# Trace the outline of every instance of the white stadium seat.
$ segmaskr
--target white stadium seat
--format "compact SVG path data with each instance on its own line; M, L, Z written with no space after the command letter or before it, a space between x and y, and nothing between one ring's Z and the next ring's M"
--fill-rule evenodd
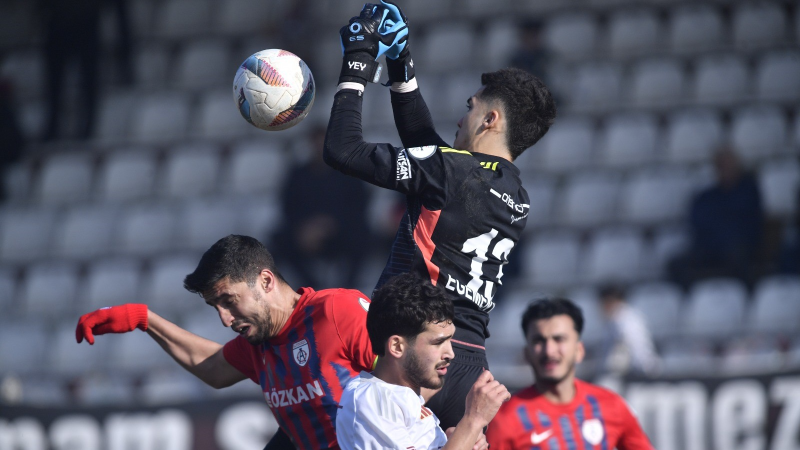
M637 285L630 290L627 297L630 304L642 313L646 318L649 331L656 340L677 335L683 295L679 287L673 284L665 282L652 282L644 284Z
M134 53L135 63L136 84L144 88L159 88L164 87L170 74L171 64L173 60L168 44L155 44L143 45Z
M583 275L585 280L590 283L596 283L612 281L619 281L629 282L634 281L640 277L640 269L644 251L644 241L641 232L632 228L612 228L596 230L587 244L581 259L584 265Z
M713 279L696 283L690 291L688 308L683 319L684 331L693 336L714 339L723 339L740 332L743 322L747 292L745 286L739 281L731 279Z
M528 193L530 205L529 216L528 214L526 229L539 225L547 225L553 220L552 211L556 188L556 180L550 177L541 175L534 177L523 177L523 185Z
M238 336L230 327L225 327L222 323L217 311L213 308L209 307L201 308L186 316L182 324L183 328L197 335L221 344L228 342Z
M622 81L622 74L619 65L607 62L584 64L577 69L576 78L571 100L573 105L579 109L598 109L611 107L619 101Z
M226 174L223 178L223 186L227 192L239 194L253 194L264 193L280 189L287 173L290 169L290 160L282 147L273 141L259 139L241 143L233 148Z
M654 116L641 114L626 114L615 116L607 121L602 143L600 147L600 156L603 163L610 167L629 167L647 163L655 158L658 135L658 127Z
M117 336L111 344L111 352L109 356L109 364L116 369L123 370L131 374L144 374L155 370L176 367L175 362L155 341L145 334L137 331Z
M636 65L633 70L633 82L631 98L633 104L639 106L661 106L673 104L682 100L684 96L685 78L683 65L673 59L656 59L645 61Z
M144 378L141 389L141 399L145 404L152 405L163 405L187 402L200 399L206 394L204 390L210 388L204 384L197 378L182 369L174 369L148 373Z
M278 18L285 17L285 11L277 11L282 8L290 7L290 3L266 2L258 0L225 0L219 3L219 10L212 18L215 29L225 35L236 36L248 36L259 32L269 25L274 25Z
M775 276L761 280L757 285L753 298L752 308L748 317L747 325L751 331L768 334L773 333L790 333L795 332L800 321L800 278L796 276Z
M192 42L185 47L178 56L176 63L176 74L171 80L173 87L180 89L194 89L199 90L222 85L235 72L236 66L229 63L229 50L225 41L217 40L201 40Z
M548 20L545 32L545 38L548 48L551 48L553 51L566 57L577 57L590 54L594 49L597 41L598 31L598 27L595 18L592 14L584 13L567 13L563 14L555 15L552 19Z
M693 52L711 49L722 45L724 37L724 23L719 10L712 5L702 4L691 4L687 6L678 7L672 11L669 36L671 49L678 52Z
M199 135L211 138L235 138L250 135L258 130L245 120L234 106L234 102L230 92L222 91L224 92L211 92L203 96L199 109L199 119L195 123L196 130Z
M758 97L765 100L791 101L800 98L800 52L794 51L773 52L764 57L758 67L756 77L756 85Z
M137 259L102 259L94 261L88 267L83 287L81 290L82 296L81 300L87 310L94 310L99 308L127 303L138 303L142 301L139 292L141 265Z
M686 210L689 198L694 186L691 172L677 168L641 169L630 176L621 191L622 198L621 203L622 215L627 219L634 222L646 224L653 224L682 217Z
M130 208L122 214L119 221L118 242L119 249L124 253L133 255L146 256L155 254L173 249L175 245L176 221L175 212L170 208L164 205L145 205Z
M656 230L650 245L647 256L644 260L643 266L643 271L654 277L664 276L665 269L670 260L685 250L688 246L690 239L688 232L685 229L668 226Z
M74 309L74 302L79 282L78 266L65 262L45 262L28 267L20 291L20 300L23 307L23 311L32 316L57 317L62 314L70 312Z
M135 94L127 91L113 92L103 93L99 101L98 110L94 130L94 136L98 141L106 143L121 142L128 138L130 131L130 122L138 101Z
M6 209L2 211L0 232L2 233L0 240L0 260L10 262L23 262L46 256L50 249L51 239L55 226L55 211L48 209Z
M17 298L16 293L17 279L15 271L7 268L0 268L0 308L7 312L6 317L11 317L18 306L14 300Z
M563 286L571 284L576 280L580 251L580 242L576 234L567 232L545 232L537 235L526 245L524 253L526 279L530 280L530 284L534 286Z
M209 0L168 0L160 4L156 14L156 32L159 36L172 39L179 39L198 35L209 30L213 13L213 3Z
M114 152L107 156L100 170L98 184L98 195L101 200L109 202L120 202L144 199L151 195L154 189L158 167L156 155L152 148L145 147L129 148Z
M216 187L220 170L220 153L219 148L211 144L183 144L171 150L165 163L163 183L163 191L168 197L183 198L197 196L211 193Z
M93 206L89 207L70 208L60 222L59 230L55 233L54 254L70 258L85 259L96 257L109 252L112 247L117 215L116 209L112 207L101 207Z
M734 12L732 24L733 40L737 47L745 49L766 47L781 43L786 38L786 18L784 14L782 5L777 3L761 2L745 2L738 4Z
M181 244L186 248L201 251L205 251L219 239L230 234L244 234L239 226L239 212L245 207L230 199L223 198L215 201L201 200L188 203L182 210L179 222Z
M620 186L619 177L614 174L602 172L588 172L576 174L570 177L562 191L561 198L557 203L561 208L560 217L568 224L579 226L596 225L615 217L618 193Z
M748 70L743 60L739 57L732 55L714 55L701 58L697 63L695 71L694 95L697 102L719 105L729 103L740 99L749 94L749 79Z
M35 321L31 319L10 321L6 317L0 324L0 371L0 375L14 374L19 376L47 368L41 356L46 352L49 341L48 331L42 321Z
M441 24L432 29L415 44L415 51L421 68L425 66L425 70L437 73L443 73L451 71L453 67L468 67L474 56L475 44L475 33L470 24L462 22Z
M93 157L88 151L79 153L66 153L54 155L45 160L36 192L40 201L47 205L56 205L83 201L88 199L92 187Z
M92 373L81 378L82 383L80 388L77 392L77 399L80 404L92 407L96 407L124 405L129 405L139 400L139 395L134 391L136 386L133 380L126 374L117 374L110 376L105 373L100 372L98 373Z
M489 23L483 39L480 44L481 50L479 54L483 55L481 63L489 70L495 70L499 67L505 67L508 63L514 51L518 47L519 39L519 33L516 22L512 20L500 19ZM484 0L477 0L482 4Z
M800 166L797 157L785 159L769 161L761 165L758 170L758 178L764 207L768 215L788 217L797 213L798 193L800 186Z
M724 133L722 121L719 114L713 110L689 110L675 113L670 116L665 138L666 144L666 156L670 161L678 163L692 163L710 161L714 151L719 147L723 140Z
M609 44L612 54L619 56L625 56L644 53L652 50L659 44L660 28L660 22L654 11L649 9L636 9L632 10L624 10L613 13L610 18L609 27Z
M175 93L167 94L154 94L141 100L136 106L132 120L131 138L141 142L153 143L174 140L184 137L189 123L190 105L188 97Z
M599 344L603 336L603 316L597 292L594 288L588 287L580 287L567 291L566 298L572 300L582 311L584 319L584 327L581 338L583 342L591 346Z
M160 258L153 262L143 284L143 298L148 305L159 311L175 312L192 308L203 302L202 298L185 290L183 284L184 277L193 272L197 266L199 258L195 256L183 255L171 255Z
M568 117L554 123L537 148L530 152L541 155L543 169L556 172L568 171L589 165L592 161L595 136L593 123L588 119Z
M774 106L751 106L739 110L734 113L731 131L731 140L735 148L744 161L751 162L759 160L783 151L788 141L788 126L787 119L782 110Z

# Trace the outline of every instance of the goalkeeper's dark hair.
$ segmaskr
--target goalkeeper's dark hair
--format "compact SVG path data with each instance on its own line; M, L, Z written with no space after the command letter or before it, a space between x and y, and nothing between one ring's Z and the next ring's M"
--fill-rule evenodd
M521 323L523 334L528 338L528 330L530 323L537 320L546 319L560 315L567 315L572 319L574 327L580 337L582 333L584 324L584 318L581 308L568 299L564 298L542 298L530 304L523 314Z
M555 120L557 113L556 105L548 89L541 80L528 72L515 68L507 68L498 71L482 74L481 79L484 89L478 97L485 101L498 101L502 105L508 125L506 134L507 144L513 160L541 139L546 133Z
M379 356L385 356L385 344L391 336L398 335L413 343L418 335L424 331L427 323L453 322L454 318L454 306L442 288L432 285L430 281L425 280L414 274L402 274L392 278L374 292L367 316L367 330L374 353Z
M202 295L214 287L220 280L228 278L231 283L246 282L249 287L254 287L258 276L263 269L269 269L280 281L285 282L282 276L277 270L273 257L263 244L254 238L240 235L230 235L219 240L204 253L195 271L184 278L184 286L188 291Z

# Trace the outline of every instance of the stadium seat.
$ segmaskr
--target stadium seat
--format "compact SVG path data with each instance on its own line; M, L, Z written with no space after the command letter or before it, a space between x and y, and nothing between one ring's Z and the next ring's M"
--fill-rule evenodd
M20 292L20 298L24 313L31 315L54 318L61 314L70 312L74 310L77 291L79 284L79 274L77 265L67 262L43 262L27 268Z
M574 170L591 164L593 157L593 150L595 139L594 124L589 120L584 118L566 117L554 124L536 148L529 152L541 157L542 169L555 172L564 172Z
M91 373L99 369L108 367L107 362L114 341L121 336L95 336L95 345L88 345L85 340L80 344L76 344L75 337L77 321L72 317L58 325L51 337L48 347L48 351L44 353L48 366L56 373L67 376L71 376Z
M455 23L442 23L420 38L415 45L415 55L418 55L419 64L432 72L443 73L450 71L453 67L468 68L473 58L475 47L475 33L470 23L463 22ZM426 2L428 6L432 2Z
M21 98L42 97L47 94L44 90L46 85L46 64L45 57L42 51L30 49L23 49L5 55L0 66L0 77L8 80L13 84L15 94Z
M654 59L644 61L636 65L633 70L633 79L631 97L632 103L637 106L667 106L683 100L684 95L684 69L680 63L673 59Z
M561 208L559 218L568 224L578 226L587 226L596 225L615 217L618 193L620 186L619 177L614 174L603 172L586 172L573 175L567 180L566 185L562 190L561 197L557 203Z
M669 36L670 46L673 51L685 53L694 52L717 48L723 45L724 35L724 23L719 10L712 5L702 4L692 4L685 6L680 6L673 10L671 16Z
M794 276L773 276L760 281L756 287L753 297L752 307L748 316L747 325L750 331L758 333L769 334L779 333L784 334L790 334L797 331L797 325L800 321L800 277Z
M5 197L5 205L22 204L26 204L31 201L30 196L34 171L33 164L27 161L17 161L7 165L2 172L2 186Z
M87 152L80 153L65 153L53 155L45 160L38 184L38 188L34 190L40 202L46 205L59 205L88 200L92 186L93 156Z
M779 371L783 366L784 358L778 342L772 338L753 336L743 336L728 342L722 352L721 365L722 372L727 375L740 375L770 373Z
M27 377L22 380L22 403L28 406L51 408L58 406L70 406L71 401L67 386L63 383L59 377L35 377Z
M174 148L170 151L165 162L163 185L163 191L168 197L177 198L184 198L209 194L216 188L221 165L219 148L211 144L184 144Z
M626 228L615 228L601 229L594 232L586 246L581 259L583 266L582 274L585 281L595 284L605 282L629 282L637 280L640 275L639 269L643 258L644 246L643 236L638 229L624 227Z
M0 267L0 308L6 312L5 317L12 317L18 308L18 306L15 301L17 298L16 294L17 278L15 271L9 268L4 268Z
M112 259L101 259L94 261L89 265L83 286L81 290L81 301L86 310L94 310L99 308L127 303L142 303L139 292L141 265L137 259L127 259L114 258Z
M38 209L27 208L23 209L7 208L2 211L0 232L2 236L0 243L0 261L16 263L30 261L47 255L50 249L51 236L55 227L56 214L54 210L42 208Z
M697 63L695 71L696 73L694 85L694 97L698 102L706 104L724 105L741 99L749 94L749 79L748 70L742 58L732 55L713 55L701 58Z
M261 194L279 190L283 184L286 175L290 169L291 162L283 148L270 140L259 139L241 143L233 148L229 164L223 178L223 186L227 192L238 194Z
M787 352L786 357L786 363L787 367L795 368L800 367L800 337L796 337L792 342Z
M530 368L524 358L523 350L525 343L525 338L521 326L521 318L529 303L533 300L544 296L544 294L535 293L528 289L518 289L511 292L503 293L503 297L492 312L492 318L489 324L490 339L486 341L487 353L487 358L493 374L499 378L513 379L515 383L523 383L527 380L532 381Z
M230 78L235 71L236 66L231 65L228 60L229 50L225 41L204 39L188 43L178 55L176 63L176 76L171 78L174 88L181 89L191 89L200 90L221 85Z
M91 407L118 407L132 404L139 401L139 395L135 390L136 386L133 379L126 374L115 374L112 376L106 373L92 373L81 378L81 383L76 395L79 404Z
M658 138L658 127L655 117L648 114L634 114L624 114L611 117L606 123L599 155L604 165L617 168L641 165L652 161L655 157Z
M566 298L572 301L581 308L584 319L584 328L581 337L583 342L590 346L594 346L600 343L603 336L603 317L597 292L594 288L588 287L580 287L567 291Z
M756 85L758 97L763 100L790 101L796 101L800 96L800 52L794 51L772 52L762 59L758 67L756 77Z
M0 322L0 368L0 375L9 375L14 374L20 376L26 375L41 370L46 370L47 366L42 357L46 352L49 341L48 331L44 322L40 320L28 319L10 321L8 318L4 317L3 322Z
M564 231L555 231L553 232L543 232L538 234L525 246L524 253L525 262L524 267L525 278L533 286L566 286L576 281L580 249L580 242L577 234Z
M665 139L665 153L669 161L679 163L693 163L710 161L713 153L723 141L723 125L719 114L713 110L697 109L677 112L669 116Z
M404 2L402 7L405 14L409 17L418 17L423 20L434 21L449 17L451 10L449 2L433 2L426 0L408 0ZM358 0L352 0L355 7L347 10L358 11L364 3Z
M682 228L678 228L671 226L666 226L656 230L652 239L643 263L643 272L654 277L658 277L663 276L666 266L670 260L679 254L687 248L690 241L690 237L688 231Z
M18 122L23 135L32 140L38 140L44 135L47 118L47 107L45 101L29 101L18 105Z
M156 34L161 37L171 39L178 39L196 36L209 30L213 11L213 3L209 0L169 0L160 4L156 12Z
M60 221L59 229L55 234L54 255L77 259L88 259L103 255L109 252L112 247L117 215L115 207L104 207L90 206L69 209Z
M736 46L742 49L762 48L780 44L786 37L786 18L783 11L782 5L774 2L743 2L738 4L734 12L732 24L733 39Z
M552 212L553 202L556 190L556 181L551 177L541 175L534 177L523 177L523 185L528 193L530 205L529 213L527 218L526 229L530 229L535 226L549 225L553 219Z
M719 365L716 357L714 356L712 344L707 341L700 339L673 339L665 341L661 357L661 366L663 375L669 376L708 375L718 373Z
M232 97L230 92L221 91L223 92L211 92L203 96L199 109L199 120L195 122L196 131L198 135L210 138L232 138L250 135L257 131L257 128L248 123L241 115L237 109L233 107Z
M591 110L611 107L619 101L622 79L621 69L618 65L607 62L588 63L579 67L575 76L576 80L572 94L571 102L577 110Z
M147 89L154 89L163 88L171 74L170 71L173 59L168 45L162 43L158 44L141 45L139 49L134 53L136 83L140 88Z
M217 311L213 308L202 305L200 309L195 309L195 311L185 317L181 324L183 328L197 335L218 343L223 344L237 337L237 334L231 329L223 325Z
M598 28L594 15L587 13L575 13L569 12L556 15L547 21L545 36L547 47L563 57L574 58L589 55L594 50L598 35Z
M221 238L230 234L242 234L239 224L239 211L245 207L239 204L232 198L222 198L214 201L200 200L187 203L182 209L179 220L180 237L182 247L203 252Z
M137 103L137 99L134 93L126 91L104 93L100 96L97 115L95 121L94 136L97 141L104 143L111 143L124 141L130 134L130 123Z
M660 222L679 219L686 212L688 201L694 185L692 175L689 171L678 168L659 168L639 170L630 175L621 191L621 204L622 216L631 222L645 224L656 224Z
M188 97L174 92L166 94L154 94L141 100L135 107L131 121L131 136L135 141L150 143L156 143L184 138L189 122L190 106Z
M734 113L731 129L731 140L734 148L745 162L754 162L784 151L787 144L788 130L787 118L780 108L773 106L751 106L739 110Z
M481 64L486 70L496 70L501 67L506 67L511 57L516 49L519 45L519 33L516 21L505 19L499 19L489 23L480 44ZM483 6L483 0L475 1Z
M739 281L731 279L713 279L699 282L692 287L689 296L689 304L683 319L684 331L688 334L693 336L711 339L724 339L740 331L743 323L747 294L745 286Z
M145 277L143 285L143 300L156 311L174 312L183 310L187 308L191 308L204 301L200 297L185 290L183 286L183 281L186 276L194 271L199 261L199 257L195 256L173 254L158 259L154 261Z
M658 340L677 335L683 295L679 287L667 282L652 282L634 286L629 292L627 298L630 304L644 315L653 338Z
M122 213L119 222L121 228L118 232L118 242L119 250L124 254L143 256L148 256L171 250L175 248L176 219L174 210L165 205L150 205L146 204L133 207Z
M797 197L800 186L800 165L796 156L791 158L769 161L761 165L758 169L758 180L765 209L770 216L789 217L797 213Z
M613 12L609 20L609 46L612 54L616 56L628 56L641 54L655 49L659 43L660 29L660 22L654 11L649 9L632 9Z
M180 403L201 399L208 393L207 389L198 378L181 369L173 369L162 371L152 372L145 376L141 388L141 401L148 405L160 405Z
M464 70L460 73L446 76L443 86L444 90L443 104L437 109L444 114L436 116L438 120L457 122L467 112L467 100L475 94L481 85L481 72L477 71ZM391 105L387 101L387 106L384 110L391 112ZM389 114L391 122L393 125L393 116ZM505 67L504 63L501 67Z
M100 170L97 193L99 199L106 202L114 203L145 199L153 194L158 166L155 152L151 148L145 147L127 148L113 152L107 156Z
M278 18L285 17L285 11L278 11L291 6L285 2L266 2L258 0L226 0L219 3L219 9L212 19L214 29L226 36L240 36L245 37L260 32L269 25L274 25Z
M144 374L158 369L171 368L176 365L174 361L152 338L137 330L118 336L114 336L114 341L110 343L111 349L108 363L112 368L132 374Z

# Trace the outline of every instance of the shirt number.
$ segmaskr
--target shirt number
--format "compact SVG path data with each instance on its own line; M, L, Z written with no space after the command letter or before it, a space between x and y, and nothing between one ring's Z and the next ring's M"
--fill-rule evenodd
M470 274L471 279L467 285L474 292L480 292L481 287L484 287L483 293L484 297L491 300L495 282L502 284L501 279L503 275L502 266L508 262L508 255L515 244L511 239L504 238L493 245L490 256L497 260L499 266L497 275L494 281L488 280L484 282L482 279L483 273L483 264L487 261L490 248L493 240L497 237L498 233L496 229L492 228L489 232L483 234L466 240L462 247L461 251L468 255L476 255L472 258Z

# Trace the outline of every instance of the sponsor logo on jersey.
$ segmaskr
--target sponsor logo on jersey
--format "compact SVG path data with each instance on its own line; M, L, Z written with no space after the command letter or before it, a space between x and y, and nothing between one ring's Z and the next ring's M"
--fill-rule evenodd
M294 359L297 364L304 367L307 363L309 358L309 348L308 343L304 338L300 341L296 342L293 346L293 353Z
M264 396L269 407L273 409L295 405L312 400L315 398L324 396L324 392L320 384L319 380L314 380L313 383L309 383L281 390L273 389L268 392L264 392Z
M492 298L485 296L474 290L469 286L462 283L448 274L448 280L445 287L449 290L455 292L459 295L464 297L470 300L478 306L482 310L487 312L494 308L494 304Z
M524 214L527 208L529 210L530 206L529 204L517 203L510 195L506 193L502 193L502 194L495 190L490 188L490 193L497 197L511 209L515 212L520 214Z
M550 429L542 433L537 433L534 431L531 435L531 443L534 445L538 445L545 441L547 439L552 435L553 431L554 430Z
M528 213L527 213L522 216L518 217L513 215L512 213L511 218L511 224L513 224L518 221L524 219L528 216Z
M396 174L396 180L402 180L411 179L412 177L411 169L405 149L402 149L398 152L396 164L397 165Z
M420 418L421 420L433 416L433 412L429 409L424 406L421 406L421 413Z
M602 442L604 435L604 430L602 424L599 419L595 418L586 420L583 424L581 428L581 432L585 440L589 443L593 445L598 445Z
M363 298L359 298L359 302L361 306L365 311L369 311L370 302Z
M429 146L414 147L406 149L409 155L414 158L418 160L423 160L428 158L434 154L437 148L437 145L427 145Z
M493 171L497 171L496 170L498 163L499 162L493 162L495 163L489 162L481 162L479 163L483 168L488 169Z

